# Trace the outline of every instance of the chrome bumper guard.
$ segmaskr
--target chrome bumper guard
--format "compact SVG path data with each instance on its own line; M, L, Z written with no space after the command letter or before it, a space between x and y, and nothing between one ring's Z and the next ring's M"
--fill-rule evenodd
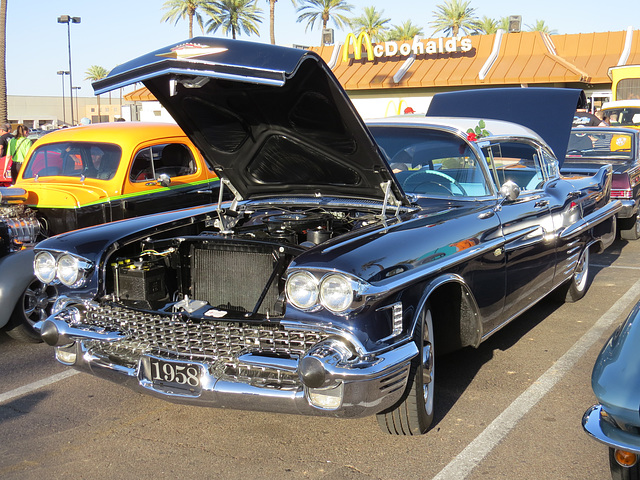
M280 358L255 352L243 352L234 360L254 368L272 370L295 380L280 387L272 385L257 385L245 378L233 378L219 374L221 361L193 360L183 360L187 364L200 366L200 377L199 388L191 391L155 385L148 377L149 359L158 359L176 363L175 357L165 359L160 354L142 354L135 366L118 363L117 358L103 354L96 345L107 345L117 346L119 341L128 339L127 332L103 329L77 323L66 323L71 319L68 310L64 310L33 326L41 333L47 343L56 347L56 358L62 363L84 372L118 383L138 392L148 394L174 403L222 408L318 416L357 418L375 414L392 406L399 401L406 388L411 360L419 354L415 342L407 342L381 354L361 356L345 365L326 364L327 383L342 386L342 399L338 408L324 408L312 405L309 399L310 388L299 379L301 358Z
M622 430L611 420L603 409L601 404L590 407L585 413L582 420L582 424L585 431L596 440L610 447L635 453L640 455L640 436L636 434Z

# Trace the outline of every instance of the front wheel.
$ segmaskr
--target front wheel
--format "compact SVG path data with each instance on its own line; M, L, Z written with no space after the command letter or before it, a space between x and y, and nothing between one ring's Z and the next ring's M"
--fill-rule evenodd
M51 312L51 307L56 295L55 287L45 285L35 278L25 290L16 305L12 314L6 333L13 338L20 341L30 343L39 343L43 341L40 336L33 328L34 324L41 320L45 320Z
M423 315L415 335L419 351L419 355L414 360L411 366L407 388L401 402L388 410L377 415L379 425L383 432L396 435L419 435L425 433L432 424L434 416L434 343L433 324L431 312L427 309Z
M559 287L555 293L555 297L560 301L571 303L578 301L585 295L588 288L590 279L589 278L589 249L585 248L578 262L571 279Z

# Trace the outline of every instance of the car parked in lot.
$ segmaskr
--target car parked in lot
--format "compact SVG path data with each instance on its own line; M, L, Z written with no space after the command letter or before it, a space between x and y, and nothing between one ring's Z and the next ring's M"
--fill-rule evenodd
M475 97L485 106L483 118L447 118L410 115L364 123L326 64L314 52L224 39L198 38L151 53L115 68L107 78L94 84L97 93L142 80L192 139L221 178L221 188L233 192L233 201L206 207L168 212L71 232L39 243L33 264L39 280L60 289L53 315L36 326L61 363L170 401L196 405L338 417L377 415L383 432L407 435L424 433L432 423L436 398L434 353L477 345L549 293L574 302L589 288L589 254L612 243L619 202L610 202L611 166L603 166L592 178L561 179L551 143L564 152L579 91L556 89L501 89L436 96L431 104L449 112L456 105L471 109ZM529 128L499 118L516 104L527 105L522 115L529 118L532 104L540 107L548 142Z
M607 341L596 360L592 374L591 383L598 403L587 410L582 419L583 428L590 436L609 447L609 462L613 480L628 480L640 478L640 357L637 352L640 341L640 305L638 303L623 323L618 327Z
M55 287L46 287L32 275L33 245L44 238L75 229L166 210L209 203L217 199L218 179L191 142L176 125L164 124L123 123L119 122L63 129L47 134L38 141L25 161L14 186L0 189L0 318L0 324L11 337L26 341L39 341L39 336L32 328L33 324L47 316L51 301L56 294Z
M621 238L629 240L637 240L640 236L640 219L638 215L638 209L640 202L640 130L620 127L580 127L572 129L568 144L567 151L561 170L562 175L592 175L604 165L609 164L613 165L613 174L611 192L611 198L621 200L622 208L617 215L617 225Z
M630 128L640 129L640 99L627 99L625 100L618 100L606 102L602 105L602 112L609 120L611 126L629 127ZM634 82L638 82L637 78Z

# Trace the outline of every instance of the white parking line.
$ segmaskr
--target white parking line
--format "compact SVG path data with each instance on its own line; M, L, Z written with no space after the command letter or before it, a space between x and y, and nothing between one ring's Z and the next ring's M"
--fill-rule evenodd
M612 268L636 270L640 270L640 267L627 266L609 265L590 264L590 266L596 267L599 268Z
M592 345L601 340L602 335L624 314L640 295L640 281L639 279L569 350L524 392L477 437L431 480L465 479L471 472L515 426L553 387L575 364L586 352Z
M2 394L0 394L0 404L14 399L14 398L28 394L34 391L62 380L79 373L78 371L69 369L63 372L23 386Z

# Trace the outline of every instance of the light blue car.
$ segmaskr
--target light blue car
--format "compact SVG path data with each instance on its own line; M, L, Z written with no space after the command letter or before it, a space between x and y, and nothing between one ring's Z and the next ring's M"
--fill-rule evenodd
M589 408L583 417L582 423L585 430L591 436L609 447L610 468L613 480L631 480L640 478L640 395L640 354L638 348L640 344L640 303L638 303L626 319L610 337L597 358L592 374L592 387L599 403Z

